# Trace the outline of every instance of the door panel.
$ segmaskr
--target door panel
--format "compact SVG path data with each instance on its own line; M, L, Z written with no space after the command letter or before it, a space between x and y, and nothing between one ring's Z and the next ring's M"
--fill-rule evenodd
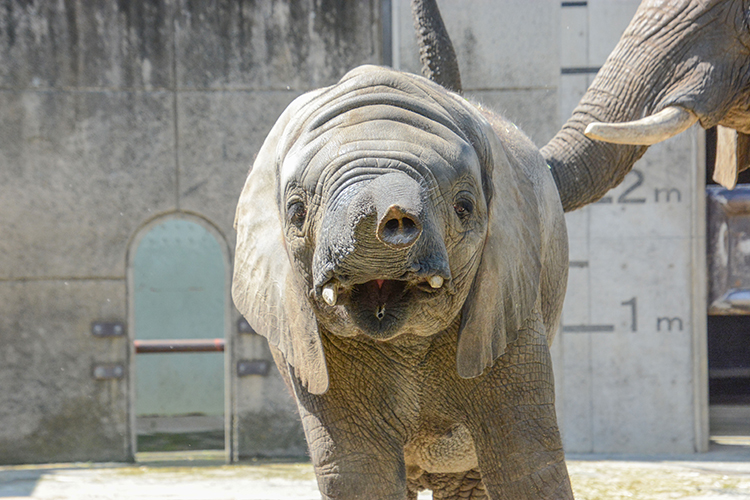
M177 339L224 338L226 305L225 259L218 242L206 229L196 223L181 219L170 219L155 226L142 238L133 261L134 313L136 339ZM135 359L136 373L136 416L219 415L224 414L224 353L139 354Z

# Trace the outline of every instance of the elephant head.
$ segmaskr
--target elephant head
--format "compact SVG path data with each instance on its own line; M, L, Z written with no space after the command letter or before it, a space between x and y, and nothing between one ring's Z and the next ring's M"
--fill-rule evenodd
M648 146L680 133L697 121L705 128L720 125L738 131L739 137L732 140L732 147L740 147L736 158L746 157L747 140L744 134L750 133L750 3L742 0L676 0L664 1L644 0L615 48L563 128L542 150L553 172L565 210L575 209L600 198L612 187L619 184ZM737 171L747 166L746 165L717 166L715 178L730 178L723 184L733 187ZM722 171L731 168L734 174Z
M513 160L484 116L471 104L424 78L375 67L361 67L347 74L337 85L304 95L293 102L276 123L258 155L239 200L236 218L238 237L233 286L234 303L254 327L280 351L292 371L311 393L320 394L328 389L329 379L321 335L366 336L383 342L403 335L430 336L461 322L456 361L460 376L476 377L500 355L530 314L537 299L541 269L539 216L533 184L522 169L510 167Z

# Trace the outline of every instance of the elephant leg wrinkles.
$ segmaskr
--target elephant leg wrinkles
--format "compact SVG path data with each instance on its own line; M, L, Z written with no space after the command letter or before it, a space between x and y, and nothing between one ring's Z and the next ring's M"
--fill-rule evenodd
M512 344L480 384L489 384L498 394L493 398L466 398L468 425L473 437L484 485L490 499L573 498L555 414L553 379L550 356L542 321L530 321L519 335L518 341Z
M323 499L365 499L404 500L406 488L405 465L401 450L403 445L382 425L370 425L367 417L356 412L338 411L335 418L328 418L331 412L311 413L300 406L300 412L317 480Z
M552 498L572 498L554 408L553 381L545 330L537 313L497 362L480 377L462 380L453 370L444 370L446 357L454 359L457 332L451 331L425 339L417 349L413 338L406 343L411 349L401 350L397 342L379 343L371 340L332 338L325 342L326 352L337 351L331 366L331 387L325 395L311 395L295 383L302 419L323 498L364 498L397 499L412 498L419 487L435 488L435 498ZM429 447L418 443L441 443L451 439L450 434L464 436L472 442L455 448L464 458L453 458L447 452L445 462L435 461L436 467L462 463L468 449L476 454L466 470L428 470L415 477L414 450L409 451L409 446L421 446L420 452L430 452ZM481 484L470 474L471 470L481 471Z
M403 449L412 424L419 412L414 381L407 370L398 370L394 363L397 357L389 343L379 343L363 337L347 339L324 334L324 345L327 354L332 353L330 365L331 384L326 394L316 395L308 392L295 380L295 391L298 397L298 405L320 489L324 499L393 499L403 500L406 496L406 469Z

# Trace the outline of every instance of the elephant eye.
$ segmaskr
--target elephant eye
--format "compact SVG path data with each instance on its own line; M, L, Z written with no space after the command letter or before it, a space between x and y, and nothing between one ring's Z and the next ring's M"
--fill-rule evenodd
M292 202L291 202L287 208L287 218L290 224L294 225L300 230L304 224L307 213L306 207L302 201L297 200Z
M474 207L473 203L467 199L459 199L455 201L453 207L455 212L461 220L463 220L469 217L473 211Z

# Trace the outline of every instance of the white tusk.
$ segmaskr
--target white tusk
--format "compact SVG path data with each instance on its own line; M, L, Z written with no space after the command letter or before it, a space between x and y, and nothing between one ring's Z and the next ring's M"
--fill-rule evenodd
M668 107L656 114L635 121L620 123L608 123L594 122L588 125L584 133L589 138L611 143L635 145L652 145L677 135L692 126L698 119L697 115L683 107L673 106Z
M337 292L334 284L330 283L323 287L322 292L322 297L326 303L330 306L336 305L337 299Z
M437 289L443 286L444 280L441 276L436 275L429 277L428 282L433 289Z

